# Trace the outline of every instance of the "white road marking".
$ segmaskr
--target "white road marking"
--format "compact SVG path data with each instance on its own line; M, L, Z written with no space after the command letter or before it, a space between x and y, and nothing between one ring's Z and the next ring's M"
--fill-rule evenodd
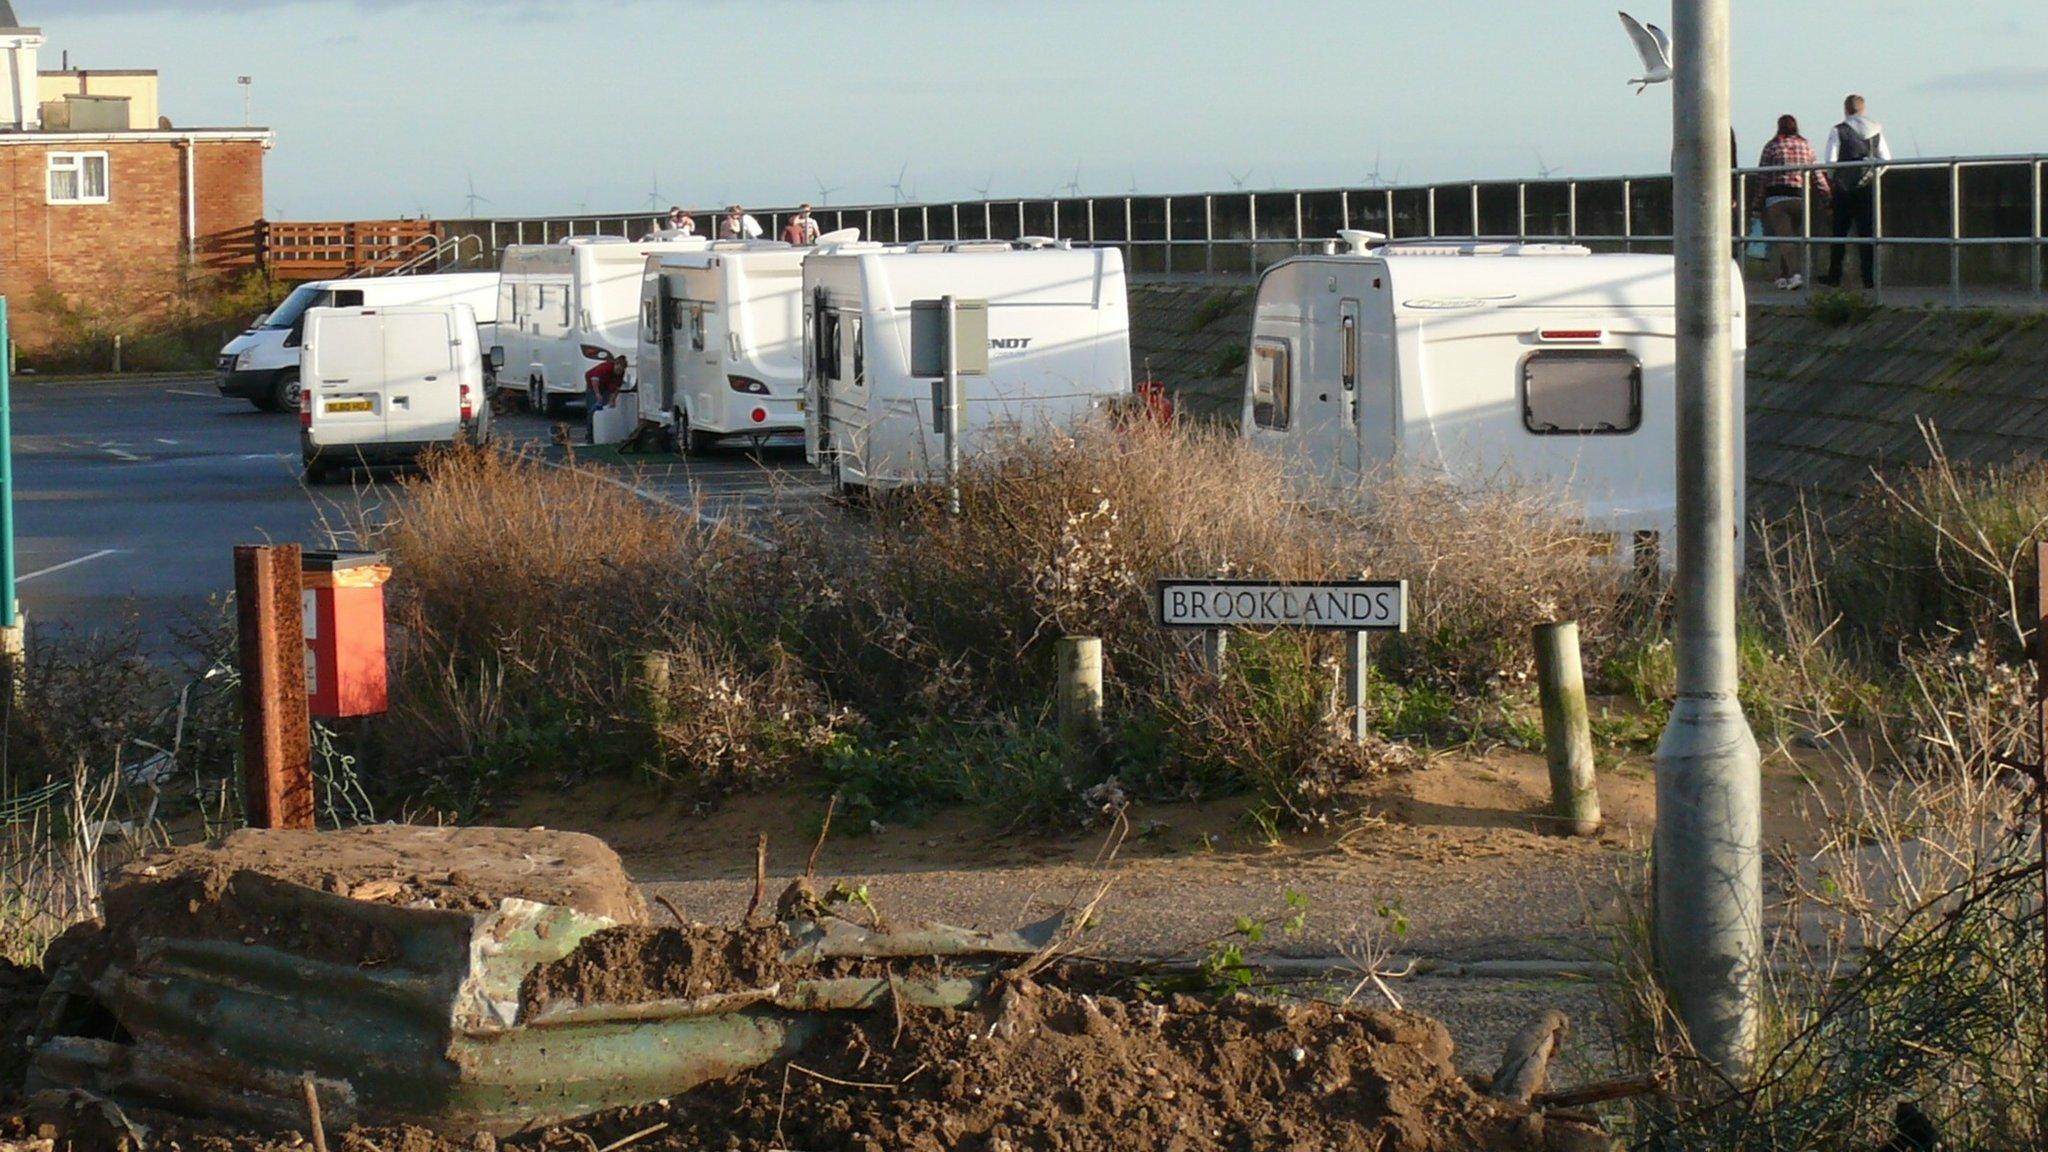
M118 553L120 549L103 549L91 554L25 574L16 577L17 584L24 583L51 574Z
M148 458L117 448L108 447L103 450L118 459L129 462L142 462Z
M165 389L166 394L209 399L216 399L220 398L217 393L209 393L177 389Z
M178 440L158 437L155 441L161 444L175 446L180 442Z

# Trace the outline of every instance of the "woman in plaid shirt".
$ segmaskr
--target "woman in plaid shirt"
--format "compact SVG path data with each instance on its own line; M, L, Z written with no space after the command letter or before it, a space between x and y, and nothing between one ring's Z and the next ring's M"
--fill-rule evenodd
M1769 233L1775 237L1800 237L1805 209L1803 193L1808 172L1768 172L1761 177L1762 188L1758 196ZM1765 145L1759 164L1763 168L1817 165L1817 157L1810 143L1800 134L1796 118L1789 114L1779 117L1776 136ZM1776 273L1774 284L1779 290L1794 290L1804 286L1800 246L1788 243L1772 244L1769 260ZM1816 170L1811 172L1816 196L1827 197L1831 190L1826 173Z

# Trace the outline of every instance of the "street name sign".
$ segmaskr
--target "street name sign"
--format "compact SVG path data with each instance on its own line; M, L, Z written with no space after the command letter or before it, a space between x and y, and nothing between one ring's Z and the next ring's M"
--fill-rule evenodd
M1407 630L1407 584L1406 580L1285 582L1221 579L1166 579L1156 582L1158 620L1162 627L1203 630L1289 628L1354 632Z

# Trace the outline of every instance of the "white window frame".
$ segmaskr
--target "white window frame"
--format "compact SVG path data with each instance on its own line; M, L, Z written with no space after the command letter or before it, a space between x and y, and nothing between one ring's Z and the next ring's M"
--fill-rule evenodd
M90 152L51 152L47 154L45 183L47 203L51 205L99 205L110 203L111 181L111 166L108 151ZM60 197L55 194L53 177L61 171L68 171L74 174L81 194L73 197ZM83 194L86 187L89 163L97 159L100 172L100 194L96 196Z

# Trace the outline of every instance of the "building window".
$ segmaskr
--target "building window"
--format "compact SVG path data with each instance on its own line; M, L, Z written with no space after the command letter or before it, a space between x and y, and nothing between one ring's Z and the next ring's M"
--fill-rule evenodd
M109 202L108 154L104 152L84 153L55 152L48 155L48 203L53 204L104 204Z
M1254 422L1259 428L1285 430L1289 427L1291 402L1290 344L1284 339L1262 338L1257 340L1252 351L1252 393Z
M1639 361L1624 351L1584 351L1535 352L1523 364L1523 412L1525 427L1534 434L1630 434L1640 426L1642 413L1642 375Z

